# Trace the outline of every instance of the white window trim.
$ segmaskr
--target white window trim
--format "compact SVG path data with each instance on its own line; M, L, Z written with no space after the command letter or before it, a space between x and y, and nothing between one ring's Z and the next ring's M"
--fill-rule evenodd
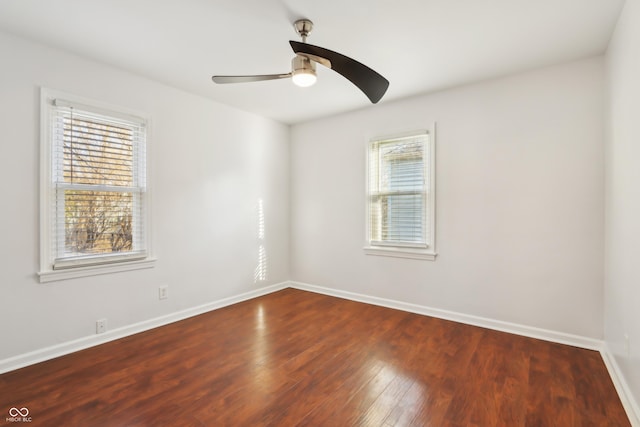
M150 123L150 118L144 114L133 110L100 102L58 91L42 87L40 101L41 114L40 127L40 266L38 273L40 283L141 269L153 268L156 260L153 256L152 249L152 233L150 216L151 192L148 188L145 195L147 207L144 211L146 253L134 255L125 261L120 257L112 257L111 262L105 258L93 264L53 270L53 262L51 225L53 220L50 205L50 199L55 194L51 184L51 156L52 152L51 141L51 105L55 99L62 99L84 107L89 110L114 116L142 118L147 122L146 154L149 159ZM150 182L150 168L148 160L146 166L146 180Z
M363 248L365 255L382 256L435 261L437 256L436 247L436 211L435 207L436 201L436 176L435 172L436 156L436 123L433 123L430 128L421 130L371 138L366 142L365 193L365 209L366 213L365 230L365 243ZM375 244L369 241L370 231L369 190L369 148L372 141L377 140L401 138L415 135L426 132L429 136L429 154L430 164L424 166L429 168L430 190L427 194L428 200L427 206L429 210L428 215L430 221L428 225L431 237L431 241L425 246L416 246L401 244L396 245L388 243Z
M438 254L428 249L406 248L394 247L372 246L366 246L363 248L366 255L383 256L401 258L415 259L435 261L437 255Z

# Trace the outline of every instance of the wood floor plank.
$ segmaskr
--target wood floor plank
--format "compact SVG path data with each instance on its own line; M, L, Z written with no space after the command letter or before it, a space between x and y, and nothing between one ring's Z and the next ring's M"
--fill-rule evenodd
M29 408L33 426L355 426L562 426L630 426L599 352L591 351L293 289L288 289L35 365L0 375L0 410L7 414L11 407Z

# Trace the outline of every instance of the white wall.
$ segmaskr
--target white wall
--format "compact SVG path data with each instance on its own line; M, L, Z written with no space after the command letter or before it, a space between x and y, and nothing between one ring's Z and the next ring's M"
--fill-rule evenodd
M291 155L292 279L305 283L597 339L603 338L603 185L603 58L595 58L502 78L293 126ZM437 122L437 251L439 255L435 262L368 256L363 253L365 226L365 147L369 137L429 127L433 121Z
M606 56L607 74L607 96L606 181L606 196L605 309L605 340L635 400L637 416L640 417L640 263L638 257L640 253L640 138L638 133L640 122L640 26L640 4L636 1L627 1L620 18ZM625 347L625 333L629 338L629 352Z
M289 128L258 116L242 112L109 67L9 36L0 34L0 160L0 180L3 184L2 208L0 214L0 360L94 334L96 319L107 318L109 329L119 328L288 280L289 274ZM157 265L152 269L40 284L36 275L39 264L39 86L52 88L95 100L145 112L152 119L149 164L151 176L153 239ZM264 202L265 242L268 259L267 281L254 283L254 273L258 263L258 199ZM159 284L169 284L169 300L158 301Z

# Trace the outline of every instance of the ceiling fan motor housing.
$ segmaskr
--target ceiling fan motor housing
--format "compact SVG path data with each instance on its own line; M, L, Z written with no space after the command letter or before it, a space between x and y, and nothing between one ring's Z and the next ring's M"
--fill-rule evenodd
M292 60L292 66L293 74L300 73L315 74L316 68L315 63L308 58L304 56L300 55L296 55Z

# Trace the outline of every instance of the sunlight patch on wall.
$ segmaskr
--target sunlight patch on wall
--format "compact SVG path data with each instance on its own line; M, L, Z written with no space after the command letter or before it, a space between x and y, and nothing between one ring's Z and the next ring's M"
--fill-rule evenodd
M257 207L258 229L258 233L257 237L258 245L258 254L257 265L254 272L254 283L265 282L268 278L268 259L265 244L265 225L264 204L263 199L259 198Z

